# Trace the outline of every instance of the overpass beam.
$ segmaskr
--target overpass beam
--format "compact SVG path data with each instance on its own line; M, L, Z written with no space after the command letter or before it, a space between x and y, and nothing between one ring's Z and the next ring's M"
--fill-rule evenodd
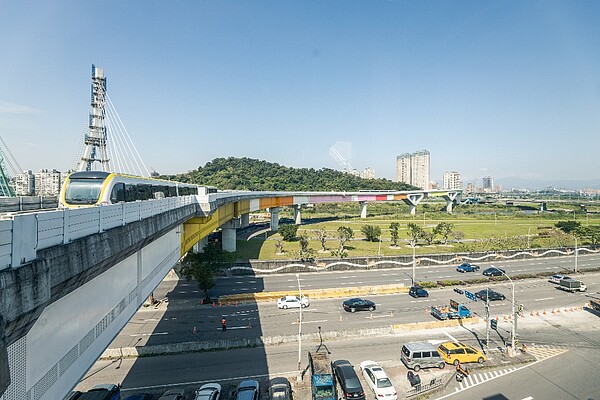
M293 206L294 212L294 217L295 225L301 225L302 222L301 213L302 204L298 204Z
M270 223L271 231L273 232L277 232L279 228L279 212L281 211L281 207L275 207L267 209L270 213Z
M403 201L409 206L410 214L415 216L416 212L416 207L424 198L424 193L412 193L407 196Z
M446 203L446 212L450 214L452 214L453 206L456 202L456 201L459 196L460 192L455 192L451 191L442 197L445 199Z
M239 219L232 219L221 226L222 236L222 250L229 252L236 252L236 241L237 237L236 234L236 230L240 227L240 223Z
M360 218L367 218L367 202L365 201L361 201L360 203L359 201L360 211Z

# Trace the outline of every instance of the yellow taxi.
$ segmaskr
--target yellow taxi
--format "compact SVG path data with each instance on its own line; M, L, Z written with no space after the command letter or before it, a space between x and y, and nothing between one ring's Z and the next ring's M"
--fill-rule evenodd
M481 364L486 360L486 356L480 351L468 345L457 342L444 342L438 346L438 351L446 363L456 365L463 363L476 362Z

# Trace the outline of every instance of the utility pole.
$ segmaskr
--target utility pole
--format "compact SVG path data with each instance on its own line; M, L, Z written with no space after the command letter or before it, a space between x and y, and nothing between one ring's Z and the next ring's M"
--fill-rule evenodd
M486 354L489 354L489 330L490 326L489 313L489 296L486 296L485 312L486 320Z

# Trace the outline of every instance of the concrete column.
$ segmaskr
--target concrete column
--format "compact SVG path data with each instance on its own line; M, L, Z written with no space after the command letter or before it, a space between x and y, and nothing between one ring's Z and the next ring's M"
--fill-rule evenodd
M302 222L301 217L301 204L297 204L299 205L294 205L294 220L296 225L301 225Z
M282 208L278 207L273 207L275 208L269 208L268 211L269 211L271 215L270 222L271 231L273 232L277 232L279 227L279 215L278 215Z
M244 228L250 225L250 215L249 213L245 213L240 215L240 227L243 228Z
M453 201L448 201L447 199L446 204L446 212L450 214L452 214L453 204L454 204Z
M205 236L205 237L199 240L193 247L193 251L196 253L201 253L208 243L208 236Z
M416 207L424 198L424 193L415 193L407 196L407 198L402 200L409 206L410 214L415 216L416 212Z
M234 219L227 222L221 226L222 235L222 250L229 252L236 252L236 231L238 227L239 229L240 223L240 219Z
M446 209L447 213L452 214L453 206L454 203L460 198L461 192L458 192L450 191L445 195L443 197L446 201Z
M409 210L411 215L416 215L416 205L409 204Z
M360 203L359 201L360 209L360 217L364 219L365 218L367 218L367 202L365 201L361 201Z

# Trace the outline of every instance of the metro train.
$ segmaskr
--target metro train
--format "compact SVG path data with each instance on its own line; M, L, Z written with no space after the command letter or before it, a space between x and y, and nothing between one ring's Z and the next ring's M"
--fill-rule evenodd
M72 173L67 177L62 187L59 198L61 207L72 208L112 204L178 196L193 195L204 195L217 192L217 188L210 186L205 186L141 177L123 174L98 171L81 171Z

